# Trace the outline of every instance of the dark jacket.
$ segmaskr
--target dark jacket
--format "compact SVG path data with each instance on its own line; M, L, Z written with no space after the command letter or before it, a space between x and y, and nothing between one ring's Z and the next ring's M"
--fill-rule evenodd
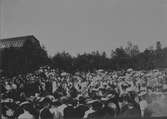
M74 115L76 114L75 111L74 107L72 106L67 106L64 110L64 119L73 119L77 116Z
M85 105L81 104L83 105L78 105L80 106L76 107L75 112L76 112L76 116L78 119L83 118L85 113L89 108Z

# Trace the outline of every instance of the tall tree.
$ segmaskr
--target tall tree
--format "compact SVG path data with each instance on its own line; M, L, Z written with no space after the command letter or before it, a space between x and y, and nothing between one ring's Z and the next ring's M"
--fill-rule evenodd
M138 45L133 45L131 41L128 41L127 43L127 47L126 45L125 50L128 55L133 57L134 56L140 53Z
M68 53L64 51L65 52L59 53L57 53L52 59L53 64L54 68L58 69L60 73L61 72L64 71L70 73L72 73L73 65L73 60L72 56Z
M156 50L162 50L162 46L160 41L157 41L156 44Z
M130 57L123 48L124 47L119 47L121 48L116 48L115 52L114 53L114 57L112 58L112 62L113 62L115 66L114 65L115 69L125 69L129 68L130 61L129 63L130 59L129 61Z

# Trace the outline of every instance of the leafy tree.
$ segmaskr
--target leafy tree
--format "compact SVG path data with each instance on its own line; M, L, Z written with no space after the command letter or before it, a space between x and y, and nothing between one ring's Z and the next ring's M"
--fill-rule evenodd
M71 73L72 73L73 65L73 60L72 56L68 53L64 52L60 53L57 53L52 59L53 64L54 68L58 69L59 71L60 72L65 71Z
M146 49L145 50L145 51L139 55L138 60L138 65L140 68L141 69L146 69L147 70L155 68L156 64L155 66L155 60L154 51L153 51Z
M129 61L130 57L122 47L120 48L116 48L115 52L114 53L114 58L113 56L112 60L115 66L113 66L117 69L127 69L129 67L130 63Z
M162 46L160 41L157 41L156 44L156 50L162 50Z
M133 45L132 42L128 41L127 44L127 45L125 49L126 53L130 56L132 57L138 55L140 53L138 45Z

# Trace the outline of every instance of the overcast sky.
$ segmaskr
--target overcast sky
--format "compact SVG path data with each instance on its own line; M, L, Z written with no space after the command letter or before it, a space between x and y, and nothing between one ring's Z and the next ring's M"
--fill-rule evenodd
M155 46L156 41L161 41L163 46L167 46L167 0L1 0L0 6L1 14L0 24L1 30L1 38L5 38L28 35L33 35L43 44L44 44L50 54L54 55L53 54L59 51L67 51L74 55L78 53L89 52L96 50L105 51L109 54L111 50L121 46L122 44L124 47L127 41L131 41L135 44L139 44L140 50L153 45Z

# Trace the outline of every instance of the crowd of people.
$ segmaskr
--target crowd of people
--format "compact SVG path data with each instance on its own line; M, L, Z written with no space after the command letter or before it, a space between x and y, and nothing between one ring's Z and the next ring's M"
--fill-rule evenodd
M131 117L162 117L167 116L167 93L167 72L163 71L156 70L146 71L135 71L131 69L120 71L113 71L111 72L100 69L92 73L90 72L77 72L73 75L65 72L59 73L54 69L53 69L48 66L45 66L40 68L32 73L25 74L12 77L0 77L1 101L1 113L2 119L95 119L100 118L105 119Z

